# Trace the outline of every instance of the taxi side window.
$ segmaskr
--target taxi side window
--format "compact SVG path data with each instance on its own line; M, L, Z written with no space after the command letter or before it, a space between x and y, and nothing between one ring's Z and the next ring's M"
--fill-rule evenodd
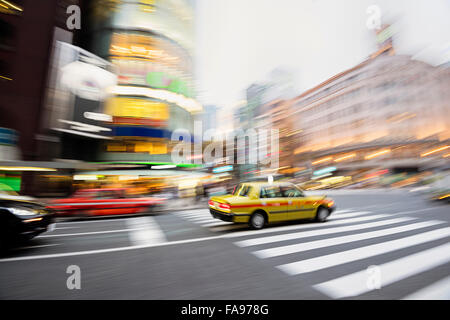
M235 187L232 194L234 195L238 195L238 193L242 186L242 184L239 184L236 186Z
M282 194L280 188L276 186L271 186L269 187L262 187L260 193L260 198L273 198L282 197Z
M294 187L282 187L281 190L282 188L283 197L302 197L304 196L302 192L298 189Z
M239 195L242 196L243 196L247 197L250 192L251 188L250 186L246 186L243 188L242 189Z

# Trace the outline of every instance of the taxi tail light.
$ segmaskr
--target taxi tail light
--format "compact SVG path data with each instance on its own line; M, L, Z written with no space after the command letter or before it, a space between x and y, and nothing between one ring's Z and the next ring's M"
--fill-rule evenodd
M225 204L221 203L219 204L219 208L229 210L231 209L231 206L229 204Z
M208 203L210 206L214 206L214 202L211 200L209 200Z

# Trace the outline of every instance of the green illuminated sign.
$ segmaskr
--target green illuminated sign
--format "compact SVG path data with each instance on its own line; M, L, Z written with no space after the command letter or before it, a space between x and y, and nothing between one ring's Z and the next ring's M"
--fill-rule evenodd
M172 77L162 72L149 72L146 77L146 81L148 85L154 88L162 89L166 89L169 91L177 93L187 97L192 97L192 92L188 87L185 81L183 81L177 78Z

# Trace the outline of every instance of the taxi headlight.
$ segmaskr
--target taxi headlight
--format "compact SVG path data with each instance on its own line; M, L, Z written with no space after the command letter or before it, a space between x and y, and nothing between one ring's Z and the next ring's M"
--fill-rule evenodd
M334 201L332 200L329 200L325 201L325 202L328 207L332 207L334 205Z
M37 215L38 213L38 212L32 209L18 208L9 208L8 210L15 215L20 216L26 216Z

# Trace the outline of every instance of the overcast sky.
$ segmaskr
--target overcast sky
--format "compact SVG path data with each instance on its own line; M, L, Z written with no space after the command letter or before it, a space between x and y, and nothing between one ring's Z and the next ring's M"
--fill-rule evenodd
M450 54L450 0L272 0L196 0L196 24L197 28L196 69L197 89L201 103L230 108L245 97L245 90L251 83L265 81L268 72L279 66L287 67L295 72L297 89L299 93L364 60L375 48L374 32L366 27L366 23L370 15L366 11L370 5L379 5L382 15L381 22L395 22L396 35L394 39L397 53L415 55L419 58L436 64L448 61Z

